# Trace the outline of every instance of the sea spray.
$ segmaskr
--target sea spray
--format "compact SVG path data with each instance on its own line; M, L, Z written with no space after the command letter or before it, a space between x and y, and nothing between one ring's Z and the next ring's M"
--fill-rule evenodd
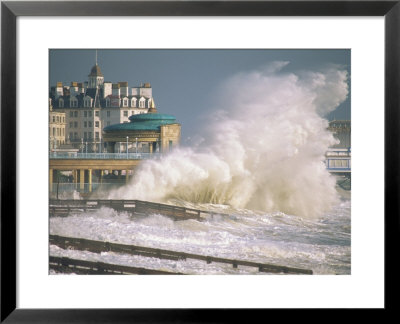
M334 178L327 172L324 162L324 155L328 147L336 142L327 128L328 122L320 115L330 112L346 99L348 93L347 73L334 67L322 72L302 72L301 77L292 73L281 72L288 62L276 62L257 71L235 75L222 85L215 113L209 116L209 122L202 135L204 140L194 148L180 148L163 156L158 160L144 161L138 168L129 184L108 194L111 199L138 199L163 202L180 200L196 203L226 204L238 208L245 208L270 212L277 211L305 217L318 217L331 208L337 201Z

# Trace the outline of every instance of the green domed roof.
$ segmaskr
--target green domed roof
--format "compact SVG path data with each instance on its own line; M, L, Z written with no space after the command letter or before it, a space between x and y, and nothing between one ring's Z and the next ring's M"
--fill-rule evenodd
M139 130L153 130L158 131L162 125L175 124L177 119L172 115L153 113L148 114L143 114L133 115L129 117L131 123L126 123L116 124L108 126L103 129L106 132L120 131Z
M139 121L143 121L168 120L176 120L175 116L170 115L166 114L152 113L148 113L146 114L138 114L130 116L129 119L132 122Z

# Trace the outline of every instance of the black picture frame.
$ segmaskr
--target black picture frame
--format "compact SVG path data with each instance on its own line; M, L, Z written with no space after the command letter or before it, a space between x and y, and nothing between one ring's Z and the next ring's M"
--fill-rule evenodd
M17 207L16 202L17 180L16 167L17 163L16 148L16 46L17 40L16 19L20 16L385 16L385 177L385 306L384 311L395 310L397 305L395 295L399 281L394 259L398 253L395 249L399 232L399 161L400 149L399 145L400 71L400 0L395 1L146 1L131 1L122 3L117 1L94 2L76 1L5 1L1 3L1 190L1 322L10 323L133 323L169 323L236 322L243 315L256 319L263 310L238 310L216 309L212 310L174 309L16 309L16 274L16 217Z

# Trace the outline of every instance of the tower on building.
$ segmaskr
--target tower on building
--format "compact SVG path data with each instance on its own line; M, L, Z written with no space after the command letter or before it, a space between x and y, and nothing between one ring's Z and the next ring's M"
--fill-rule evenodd
M104 76L102 73L97 61L97 49L96 52L96 59L95 64L92 68L90 74L88 75L89 79L88 88L98 88L103 85L104 81Z

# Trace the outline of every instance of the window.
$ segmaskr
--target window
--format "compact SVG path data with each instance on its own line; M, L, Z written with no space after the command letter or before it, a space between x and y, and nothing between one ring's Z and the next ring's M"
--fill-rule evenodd
M92 139L92 133L90 131L88 134L88 138L91 139Z
M99 117L99 111L95 111L95 116L98 117Z
M74 117L78 117L78 111L74 111Z
M65 100L61 99L59 101L59 106L60 108L64 107L64 101Z
M87 132L84 132L84 140L88 139L87 138Z
M73 128L73 122L70 122L69 127L72 128Z
M89 117L92 117L92 111L89 111L88 114Z
M53 126L53 136L55 136L55 128Z
M54 124L55 121L55 116L52 116L52 120Z
M87 117L87 111L84 111L84 117Z
M110 107L110 100L108 97L106 100L106 107Z
M131 103L131 107L136 107L136 100L134 99L132 99Z
M107 111L107 117L110 117L110 111Z
M125 108L128 104L128 101L129 100L125 99L123 101L123 105Z
M74 117L74 112L72 111L70 111L70 117Z
M124 117L128 117L128 111L124 111L123 114Z
M95 127L98 128L99 126L99 121L95 121Z
M74 122L74 127L77 128L78 128L78 122Z
M73 133L71 132L70 131L69 138L71 141L74 137L73 138Z
M87 125L87 122L85 120L84 122L84 126L86 129Z
M88 127L92 127L92 122L90 120L88 123Z
M77 141L78 137L78 136L77 132L74 132L74 137Z
M139 103L139 108L144 108L145 106L145 101L144 100L140 100Z

